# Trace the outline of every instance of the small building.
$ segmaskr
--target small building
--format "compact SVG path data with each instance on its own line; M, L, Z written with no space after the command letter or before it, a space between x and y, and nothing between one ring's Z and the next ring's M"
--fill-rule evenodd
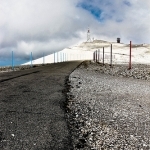
M120 38L117 38L117 43L120 43Z

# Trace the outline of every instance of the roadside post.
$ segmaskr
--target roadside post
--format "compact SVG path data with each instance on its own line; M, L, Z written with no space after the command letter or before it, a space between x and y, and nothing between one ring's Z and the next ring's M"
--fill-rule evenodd
M55 62L55 51L54 53L54 64Z
M63 62L65 62L65 53L63 53Z
M60 58L59 62L62 62L62 54L63 53L59 52Z
M64 63L66 61L65 58L65 52L64 55Z
M100 49L98 49L98 62L100 62Z
M59 62L58 58L59 56L58 55L58 51L57 54L57 64Z
M12 50L12 69L14 72L14 55Z
M104 64L104 46L103 48L103 66Z
M66 53L66 61L68 61L68 53Z
M111 44L110 57L110 65L112 68L112 44Z
M97 62L97 49L96 51L96 64Z
M131 54L132 42L130 40L130 48L129 61L129 69L131 69Z
M32 51L30 57L31 65L30 65L32 68Z
M44 63L44 51L43 53L43 65Z
M95 63L95 52L93 52L93 60Z

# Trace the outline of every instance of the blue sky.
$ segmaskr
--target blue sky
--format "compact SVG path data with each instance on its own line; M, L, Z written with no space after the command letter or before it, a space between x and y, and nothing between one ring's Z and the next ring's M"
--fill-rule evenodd
M93 14L93 17L100 21L104 21L103 20L101 17L102 12L103 12L99 7L95 6L94 7L91 3L87 3L83 2L81 3L80 3L76 6L79 7L80 7L85 10L89 12L89 14L90 12L92 16Z
M0 66L5 65L9 65L11 62L11 52L14 51L15 57L15 63L18 64L29 60L31 51L35 59L43 56L43 51L47 55L55 51L59 51L66 47L80 43L86 41L86 35L88 27L90 28L92 36L96 39L111 41L116 41L116 37L120 37L123 43L129 43L130 39L135 43L150 43L150 22L149 24L150 16L150 1L148 0L143 1L139 0L81 0L38 0L34 1L28 0L15 1L9 0L0 0L1 5L0 6Z

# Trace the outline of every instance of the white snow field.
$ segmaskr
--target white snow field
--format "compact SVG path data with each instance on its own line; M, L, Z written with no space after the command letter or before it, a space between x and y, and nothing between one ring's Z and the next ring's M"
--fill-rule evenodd
M112 59L113 64L121 64L128 63L129 61L130 45L128 44L119 43L113 42L109 42L101 40L95 40L92 42L84 42L81 44L68 48L66 48L60 51L46 56L32 61L32 65L33 64L54 63L66 61L79 60L92 60L93 58L93 52L97 50L101 51L100 52L100 61L102 61L103 57L103 48L104 46L104 51L105 63L109 63L110 61L110 48L112 43L112 55L113 61ZM150 44L132 44L132 63L138 64L150 64ZM21 65L26 65L31 64L31 61L28 62Z

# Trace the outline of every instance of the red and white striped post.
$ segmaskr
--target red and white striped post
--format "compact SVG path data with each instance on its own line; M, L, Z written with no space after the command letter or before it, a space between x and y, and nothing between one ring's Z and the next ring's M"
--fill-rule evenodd
M129 69L131 69L131 54L132 42L130 40L130 48L129 61Z

